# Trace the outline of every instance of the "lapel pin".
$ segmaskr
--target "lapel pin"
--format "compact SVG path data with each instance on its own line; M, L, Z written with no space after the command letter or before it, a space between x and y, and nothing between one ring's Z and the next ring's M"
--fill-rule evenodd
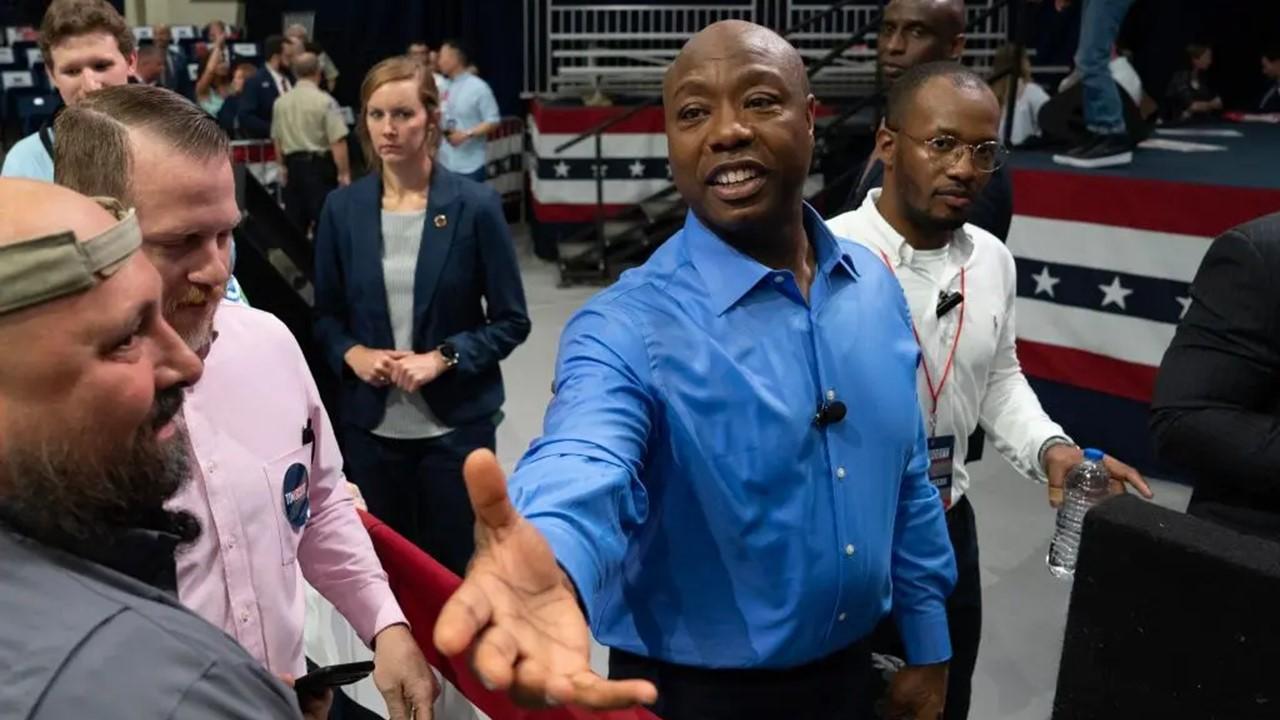
M434 226L438 229L441 229L446 227L448 223L447 216L443 214L439 214L434 217L433 222Z

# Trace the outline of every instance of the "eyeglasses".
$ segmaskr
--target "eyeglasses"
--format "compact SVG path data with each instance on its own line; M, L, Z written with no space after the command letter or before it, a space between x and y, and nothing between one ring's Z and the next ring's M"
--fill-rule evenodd
M1010 150L998 141L989 141L977 144L967 144L954 137L947 135L941 135L928 139L917 138L901 130L885 127L891 131L902 135L924 146L933 162L951 167L960 161L966 150L969 152L975 170L984 173L992 173L1006 163L1010 155Z

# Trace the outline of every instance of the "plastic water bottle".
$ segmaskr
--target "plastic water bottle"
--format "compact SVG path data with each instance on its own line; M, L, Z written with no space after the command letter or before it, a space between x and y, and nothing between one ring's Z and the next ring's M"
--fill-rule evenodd
M1090 448L1084 451L1084 460L1069 471L1065 484L1065 497L1057 515L1056 528L1047 559L1048 568L1054 576L1063 579L1073 578L1081 539L1083 521L1086 514L1092 507L1107 497L1110 483L1110 476L1103 463L1104 454L1099 450Z

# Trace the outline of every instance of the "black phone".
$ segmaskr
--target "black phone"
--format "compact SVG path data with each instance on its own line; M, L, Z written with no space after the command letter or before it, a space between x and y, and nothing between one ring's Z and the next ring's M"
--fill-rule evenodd
M298 694L319 695L326 689L348 685L358 682L369 676L376 669L373 661L364 661L351 663L334 665L320 668L296 679L294 683L294 689Z

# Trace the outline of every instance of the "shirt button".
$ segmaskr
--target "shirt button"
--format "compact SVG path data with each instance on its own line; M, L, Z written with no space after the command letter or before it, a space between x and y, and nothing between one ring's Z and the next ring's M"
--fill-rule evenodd
M780 275L774 275L773 280L776 283L781 283L785 280L784 276L779 274Z
M840 622L844 622L846 619L846 613L842 612L838 614L837 621Z
M842 479L846 478L846 472L845 468L841 466L837 468L836 473L837 478Z
M250 619L250 614L248 610L242 610L240 614L239 618L242 623L248 623Z
M836 393L833 389L829 389L826 394L826 399L829 401L834 401L836 397Z
M236 547L236 541L234 535L227 540L226 545L226 549L231 550Z
M853 556L856 550L853 544L847 544L844 549L846 556Z
M216 471L217 467L215 462L211 461L207 464L206 469L208 474L212 474Z

